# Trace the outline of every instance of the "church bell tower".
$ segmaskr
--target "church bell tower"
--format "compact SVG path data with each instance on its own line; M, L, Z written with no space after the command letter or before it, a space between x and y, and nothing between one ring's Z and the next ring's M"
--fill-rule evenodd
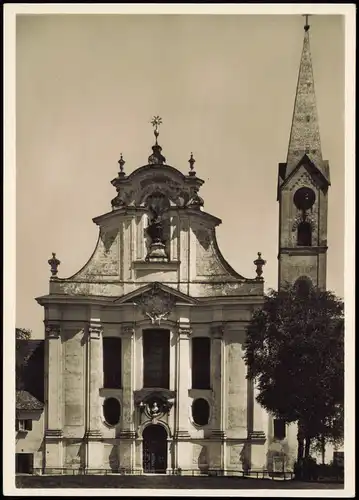
M308 15L306 19L303 48L301 58L287 158L286 163L279 163L278 178L277 199L279 203L279 227L278 284L279 288L303 279L322 289L326 288L327 221L328 217L328 189L330 185L329 168L328 162L322 158L318 118L314 87L314 81L310 49Z

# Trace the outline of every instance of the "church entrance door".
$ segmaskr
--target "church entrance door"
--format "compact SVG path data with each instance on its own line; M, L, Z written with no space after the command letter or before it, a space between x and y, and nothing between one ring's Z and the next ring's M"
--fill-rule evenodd
M143 432L143 469L145 473L158 473L165 474L167 467L167 433L163 426L153 424L146 427Z

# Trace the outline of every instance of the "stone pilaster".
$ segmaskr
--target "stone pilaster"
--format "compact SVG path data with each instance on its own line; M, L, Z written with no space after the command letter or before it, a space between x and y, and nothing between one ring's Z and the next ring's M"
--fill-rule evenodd
M189 425L188 415L189 409L189 399L188 392L190 388L190 348L189 344L192 331L189 322L181 323L179 321L178 326L177 360L177 399L176 403L177 417L177 427L176 431L177 437L189 437L188 429Z
M252 400L252 424L249 429L248 437L251 442L251 469L260 469L266 466L265 450L264 445L265 447L266 438L264 430L264 410L256 400L258 392L254 381L249 381L249 390Z
M46 363L45 368L47 371L46 394L46 399L47 403L45 407L46 414L45 427L45 445L46 449L45 456L45 469L50 472L51 469L62 468L63 464L62 438L63 436L63 405L62 382L62 354L61 331L60 325L56 323L47 322L45 328Z
M88 328L87 360L86 387L87 392L86 425L86 433L85 437L87 445L87 453L86 468L90 470L94 470L103 468L103 451L101 427L101 408L99 394L99 390L103 384L102 342L102 327L99 320L92 319Z
M253 409L252 428L249 429L249 437L253 440L265 441L264 422L264 410L256 400L258 393L254 380L249 382L250 387L249 388L252 400Z
M212 418L213 426L212 437L221 442L218 445L218 452L215 467L223 470L225 467L225 455L224 451L225 427L225 354L224 325L221 324L212 326L211 330L212 344L211 356L212 374L212 385L214 405Z
M177 380L176 379L176 348L170 348L170 371L169 390L176 392L177 387L176 384ZM170 409L167 422L170 429L176 429L176 401L175 406ZM175 346L177 338L177 332L175 328L172 328L170 332L170 345Z
M192 331L188 321L178 321L177 352L177 361L176 365L177 371L177 385L176 408L176 427L174 436L176 440L176 468L186 469L191 468L191 463L190 444L188 440L190 439L189 428L189 397L188 393L190 388L190 351L189 344Z
M129 470L135 467L135 447L134 406L134 375L135 371L134 354L134 342L135 328L133 323L123 324L121 329L122 349L122 427L120 435L119 457L120 467Z

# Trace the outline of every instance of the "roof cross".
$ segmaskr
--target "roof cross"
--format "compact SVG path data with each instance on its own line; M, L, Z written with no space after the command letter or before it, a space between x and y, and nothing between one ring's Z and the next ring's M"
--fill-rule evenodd
M310 14L303 14L303 15L305 18L305 23L304 30L307 31L309 30L310 26L308 23L309 18Z

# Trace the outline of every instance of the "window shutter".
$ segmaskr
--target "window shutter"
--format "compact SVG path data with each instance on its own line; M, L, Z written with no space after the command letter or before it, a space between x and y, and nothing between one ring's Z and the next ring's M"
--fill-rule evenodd
M25 429L31 431L32 429L32 421L31 419L27 419L25 422Z

